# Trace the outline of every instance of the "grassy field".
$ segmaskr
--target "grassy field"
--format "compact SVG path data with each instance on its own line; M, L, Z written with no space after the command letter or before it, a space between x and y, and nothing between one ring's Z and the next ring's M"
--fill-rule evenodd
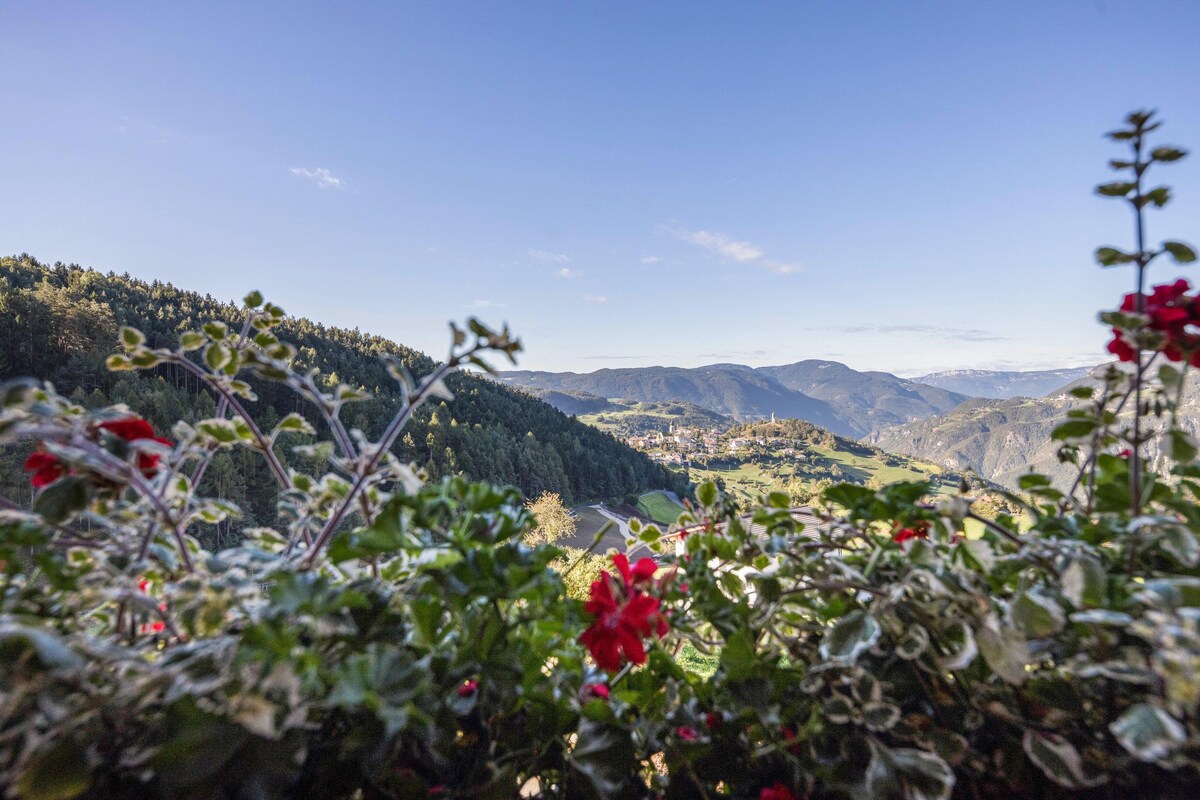
M639 499L637 506L639 510L651 517L657 523L667 525L674 523L683 509L660 492L653 492L642 495Z
M797 482L810 488L823 479L861 484L880 484L933 479L935 493L953 493L957 486L943 485L937 479L945 473L941 467L896 456L885 457L844 451L825 446L816 445L806 449L805 459L796 459L778 454L752 453L739 458L714 459L707 464L692 464L688 469L693 481L720 479L728 493L742 500L752 500L771 491L782 490Z

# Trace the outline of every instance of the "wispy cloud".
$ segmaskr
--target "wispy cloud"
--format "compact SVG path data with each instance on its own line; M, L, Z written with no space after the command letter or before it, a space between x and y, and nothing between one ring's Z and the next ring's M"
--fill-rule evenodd
M782 262L771 259L764 259L762 263L769 270L777 274L793 274L801 269L800 265Z
M568 279L572 279L578 277L581 273L578 271L568 267L559 268L555 273L555 275L561 278Z
M505 304L483 299L478 299L463 307L473 310L481 310L493 308L501 308L505 307Z
M990 331L979 329L942 326L923 324L858 324L854 325L814 329L852 335L857 334L914 334L946 339L970 342L1002 341L1009 338Z
M609 300L606 296L593 294L584 294L580 297L587 302L600 304L605 303Z
M675 233L683 240L717 253L728 259L739 262L755 261L764 257L764 251L758 246L746 241L736 241L720 233L702 230L696 231L679 230Z
M647 264L653 264L660 263L663 259L658 256L645 256L640 259L640 263Z
M548 263L556 263L565 264L570 262L570 258L565 254L535 249L528 250L528 256L535 260Z
M736 240L722 233L705 230L693 230L677 227L664 228L678 238L689 243L703 248L729 261L747 264L757 264L776 274L785 275L800 271L802 267L798 264L767 257L765 251L759 246L751 242Z
M323 168L313 168L291 167L290 172L295 175L306 178L313 181L319 189L346 189L346 182L342 179L333 175L329 169Z

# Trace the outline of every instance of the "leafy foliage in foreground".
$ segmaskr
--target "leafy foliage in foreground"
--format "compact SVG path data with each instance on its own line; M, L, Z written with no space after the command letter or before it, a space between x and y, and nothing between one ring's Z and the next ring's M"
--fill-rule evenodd
M448 394L444 376L490 351L513 353L514 341L477 323L455 333L451 358L418 383L392 365L405 402L378 440L353 433L339 421L347 395L312 388L274 332L281 314L252 294L243 334L218 325L184 337L180 350L150 349L138 331L126 329L113 368L150 368L200 352L194 373L223 399L214 417L173 427L169 446L121 407L89 412L30 380L3 386L0 436L41 443L29 470L42 486L33 514L9 510L0 520L0 778L9 794L33 800L124 797L502 798L830 798L1195 797L1200 783L1200 447L1172 423L1181 369L1149 370L1153 360L1194 357L1184 335L1154 338L1153 317L1138 310L1108 316L1134 362L1053 432L1079 478L1067 493L1034 474L1022 480L1031 528L1021 533L1010 516L983 519L968 496L932 498L928 483L830 487L818 531L801 531L783 493L764 497L749 515L707 482L666 538L658 528L632 526L657 560L616 557L580 601L550 564L564 555L551 544L527 545L535 524L519 493L458 477L423 483L389 449L423 401ZM256 452L271 465L286 525L254 531L236 547L208 553L191 534L196 525L237 511L196 491L196 471L231 447ZM277 464L276 432L312 433L298 416L261 430L243 410L242 371L285 385L318 407L333 440L309 446L323 473L302 473ZM1117 137L1134 142L1138 177L1124 190L1132 199L1165 196L1141 192L1148 115L1137 114ZM1171 472L1146 471L1141 451L1157 437L1171 443ZM1143 271L1152 254L1139 242L1131 261ZM966 522L985 525L983 537L966 539ZM1167 149L1151 151L1151 160L1176 160ZM1187 250L1160 250L1186 262Z

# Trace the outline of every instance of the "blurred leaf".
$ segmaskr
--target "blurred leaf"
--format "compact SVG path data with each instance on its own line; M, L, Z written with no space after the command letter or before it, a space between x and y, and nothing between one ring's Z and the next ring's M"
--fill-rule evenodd
M630 795L632 788L630 778L637 773L638 766L629 734L620 728L584 718L580 722L577 733L577 743L570 755L570 762L588 782L601 800L614 800Z
M1119 197L1124 197L1136 188L1136 183L1123 181L1103 184L1096 187L1096 192L1102 196Z
M842 617L823 637L819 650L822 659L851 663L880 639L881 629L876 620L861 610L854 610Z
M1134 758L1144 762L1160 762L1165 760L1187 741L1187 731L1179 722L1160 708L1144 703L1140 703L1131 707L1109 726L1115 738Z
M1066 739L1057 735L1026 730L1022 742L1023 748L1030 759L1048 778L1063 787L1074 789L1087 788L1101 785L1107 781L1107 777L1104 773L1086 767L1077 749Z
M1170 254L1175 262L1181 264L1192 263L1197 260L1197 255L1194 249L1181 241L1165 241L1162 246L1164 251Z
M64 739L53 744L47 749L34 754L16 782L17 795L24 800L71 800L84 792L90 784L87 753L71 739Z
M34 511L51 523L61 523L88 506L91 495L91 483L83 476L69 476L60 479L49 485L39 494L34 502Z
M1020 593L1013 602L1010 608L1011 617L1016 626L1022 630L1026 637L1037 639L1053 635L1064 627L1066 620L1064 611L1054 599L1038 591L1029 590Z
M977 640L980 651L987 663L997 675L1010 684L1021 685L1029 678L1025 668L1031 660L1027 642L1021 632L1014 627L1006 626L1000 631L990 626L981 627L977 632Z
M1133 262L1136 260L1135 256L1112 247L1107 246L1098 248L1095 252L1095 258L1098 263L1103 266L1115 266Z
M1185 157L1188 153L1184 150L1176 147L1166 146L1160 146L1153 149L1150 154L1153 159L1162 162L1167 163L1177 161Z

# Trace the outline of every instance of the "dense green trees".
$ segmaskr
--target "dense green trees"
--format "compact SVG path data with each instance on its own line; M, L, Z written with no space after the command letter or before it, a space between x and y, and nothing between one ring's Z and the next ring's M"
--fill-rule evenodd
M166 434L176 420L192 421L213 415L215 402L193 377L168 364L150 373L109 373L103 359L115 349L118 326L129 325L144 331L150 347L173 346L181 332L199 327L200 321L215 318L236 324L240 313L237 306L166 284L57 264L50 267L26 255L0 258L0 379L29 374L45 377L75 401L93 408L124 402ZM571 503L664 487L682 490L681 479L605 434L579 423L547 405L485 378L462 374L449 382L457 397L453 405L439 404L420 413L396 448L400 457L425 469L431 479L455 474L518 486L528 497L552 491ZM347 425L376 437L400 401L380 356L394 355L417 377L435 366L431 358L378 336L326 326L306 319L288 319L279 332L297 347L300 365L318 369L328 387L343 383L363 388L379 397L347 407L343 416ZM258 459L237 452L219 455L205 475L204 492L236 501L246 513L242 526L271 524L275 517L271 476ZM288 413L301 410L292 394L274 384L255 385L259 398L254 411L264 427L270 427ZM13 451L0 454L0 493L21 504L29 501L31 492L19 464L25 453ZM214 540L227 541L234 531L213 529ZM300 457L285 452L290 463L300 465Z

